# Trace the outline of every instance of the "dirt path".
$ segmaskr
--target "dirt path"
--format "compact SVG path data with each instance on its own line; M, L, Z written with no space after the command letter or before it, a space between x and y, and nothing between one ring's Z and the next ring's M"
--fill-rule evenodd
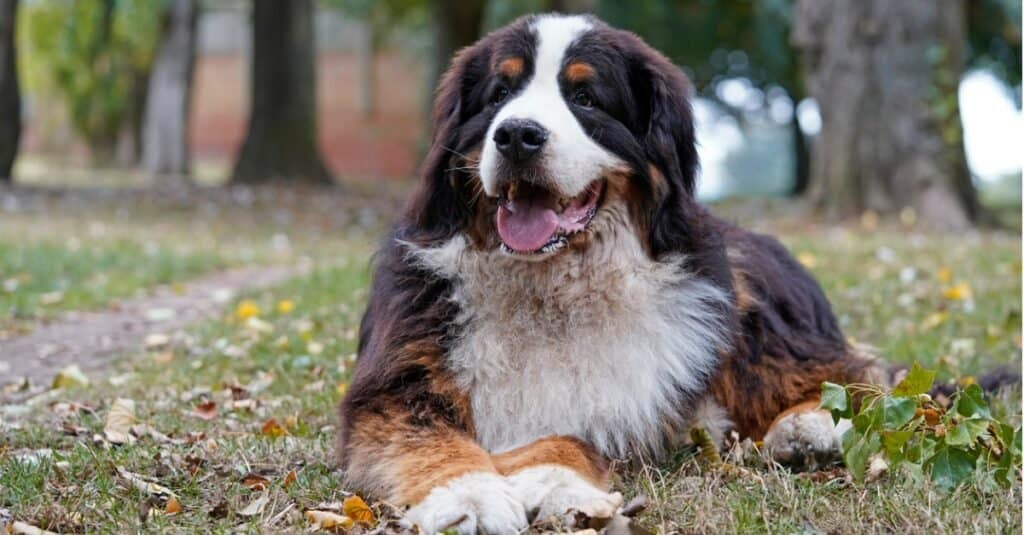
M300 273L300 269L284 266L241 268L212 274L184 283L184 291L175 292L163 286L146 297L123 300L107 310L69 313L49 324L38 327L31 334L0 341L0 385L26 376L33 385L48 384L57 372L71 364L76 364L90 376L108 366L111 358L118 354L143 348L147 337L153 334L171 336L186 326L218 315L229 299L241 292L273 285Z

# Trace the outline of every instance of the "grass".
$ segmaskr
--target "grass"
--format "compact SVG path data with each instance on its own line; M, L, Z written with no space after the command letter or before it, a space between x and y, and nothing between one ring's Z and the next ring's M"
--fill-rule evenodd
M127 355L108 375L91 377L93 386L51 391L0 409L0 507L24 522L58 531L119 532L299 532L308 528L301 512L322 502L337 502L347 496L341 475L330 467L337 406L352 369L358 320L365 301L369 273L366 240L337 239L322 231L306 251L318 268L283 285L241 297L218 318L189 330L191 335L175 347ZM822 281L850 338L874 344L890 362L918 362L941 370L944 378L978 374L999 364L1019 365L1021 354L1020 293L1020 236L996 234L932 235L900 229L866 230L856 227L795 229L779 224L785 242ZM656 531L694 533L729 532L822 533L845 532L1020 532L1021 487L991 489L981 482L949 492L893 474L873 483L855 484L841 471L799 475L764 467L752 468L746 476L704 469L698 461L684 458L679 464L623 473L616 485L628 495L646 494L652 503L640 522ZM144 435L132 444L112 445L104 439L104 421L117 398L134 399L136 421L160 432ZM165 515L163 502L126 484L117 468L148 477L176 493L183 511ZM1018 391L996 399L997 414L1020 425L1020 403ZM253 473L267 479L266 490L252 490ZM310 227L289 227L289 237L309 231ZM263 243L267 234L253 233L252 243Z
M91 309L106 305L116 299L131 296L157 284L166 284L187 279L225 265L225 259L211 251L199 252L178 250L165 244L124 239L83 241L73 237L62 243L54 241L22 243L0 240L0 340L8 333L23 331L36 322L50 318L57 312Z

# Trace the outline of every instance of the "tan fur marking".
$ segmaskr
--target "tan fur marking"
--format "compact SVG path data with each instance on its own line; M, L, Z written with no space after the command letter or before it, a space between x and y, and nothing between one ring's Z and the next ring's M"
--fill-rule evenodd
M577 61L569 64L565 70L565 74L568 81L572 83L578 83L590 80L594 77L595 71L593 67L586 63Z
M524 67L524 60L519 57L511 57L503 60L498 64L498 72L510 78L516 78L522 74Z
M500 474L509 475L524 469L540 465L556 465L571 469L593 485L606 490L609 485L609 476L608 463L590 446L575 438L562 436L554 436L541 439L516 449L492 456L493 461Z
M815 398L804 401L790 407L778 414L768 429L768 434L782 419L791 414L813 411L820 411L820 398L816 397Z
M488 454L472 441L465 437L452 433L447 440L436 442L436 447L425 446L415 447L415 437L411 440L413 448L397 462L398 471L405 480L400 485L397 493L398 503L417 504L434 488L442 485L455 478L471 472L494 472L495 468Z

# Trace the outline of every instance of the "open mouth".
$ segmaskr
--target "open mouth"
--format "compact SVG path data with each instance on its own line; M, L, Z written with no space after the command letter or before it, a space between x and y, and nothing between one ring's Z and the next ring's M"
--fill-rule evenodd
M604 185L603 179L593 182L579 195L569 198L560 197L545 188L522 181L513 181L501 192L497 217L497 227L501 240L501 247L504 252L518 254L543 254L558 251L566 246L570 237L584 230L594 217Z

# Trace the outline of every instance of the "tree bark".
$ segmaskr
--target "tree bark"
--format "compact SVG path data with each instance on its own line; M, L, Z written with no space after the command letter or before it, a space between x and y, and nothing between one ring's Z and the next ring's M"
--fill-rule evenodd
M21 126L21 105L19 84L16 66L15 32L16 24L17 0L0 0L0 182L10 182L12 178L12 168L18 149Z
M317 143L315 50L313 17L315 8L313 0L254 0L253 25L252 98L248 132L232 176L232 182L255 183L277 181L299 181L328 184L333 182L322 160Z
M143 125L143 167L148 173L185 176L189 174L188 130L192 80L195 60L196 28L199 10L196 0L173 0L167 9L164 28L150 76Z
M965 5L959 0L798 0L794 10L793 44L799 49L808 94L817 100L822 116L822 128L812 150L810 198L825 213L838 218L869 210L890 214L911 207L928 225L952 229L966 228L978 219L980 210L966 164L957 96L958 84L964 68L966 34Z

